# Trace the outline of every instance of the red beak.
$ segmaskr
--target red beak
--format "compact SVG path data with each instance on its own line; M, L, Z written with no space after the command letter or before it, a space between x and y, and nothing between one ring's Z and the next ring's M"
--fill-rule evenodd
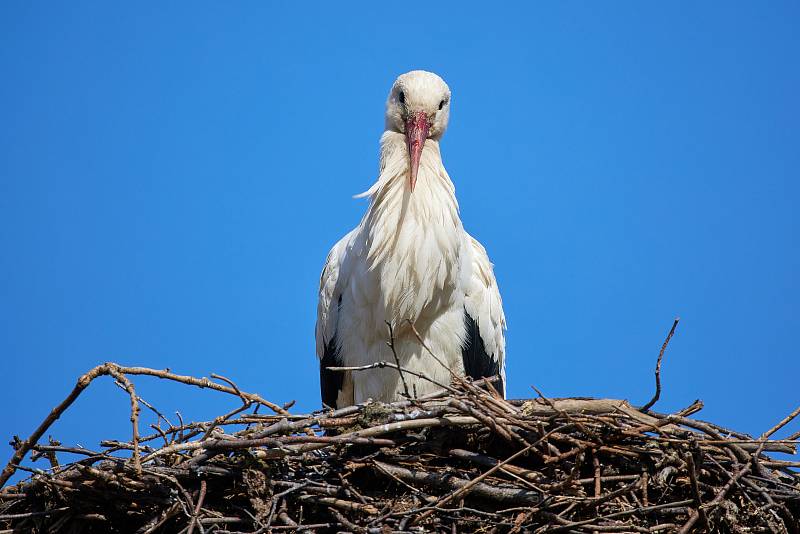
M407 118L406 125L406 138L410 161L410 184L412 193L415 187L421 155L425 141L427 138L430 126L425 112L419 112Z

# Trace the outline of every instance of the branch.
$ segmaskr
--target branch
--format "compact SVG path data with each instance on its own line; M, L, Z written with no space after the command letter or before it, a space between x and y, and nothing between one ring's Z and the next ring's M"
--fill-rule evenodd
M408 399L412 398L408 388L408 386L403 373L403 368L402 368L395 348L394 341L394 337L392 324L388 321L385 321L388 328L390 338L387 344L391 350L393 356L396 363L398 372L400 376L404 390L405 397Z
M641 411L647 411L659 400L661 392L660 372L662 360L666 349L671 339L680 320L678 316L674 321L672 326L661 348L657 361L655 372L656 391L655 391L654 395L650 401L640 408Z

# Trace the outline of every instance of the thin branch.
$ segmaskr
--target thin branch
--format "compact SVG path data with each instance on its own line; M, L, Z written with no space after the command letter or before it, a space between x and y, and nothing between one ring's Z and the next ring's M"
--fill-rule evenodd
M454 379L460 378L453 370L453 369L446 365L428 346L423 340L414 323L411 319L406 319L412 330L416 338L420 344L430 355L438 363L445 369L447 370Z
M372 364L357 366L336 366L326 367L327 370L338 372L346 372L344 371L356 372L382 368L390 368L400 370L400 366L390 362L380 361ZM434 380L423 374L404 368L402 370L404 373L412 375L432 383L437 386L451 392L456 391L451 387Z
M193 534L195 526L200 518L200 514L204 499L206 495L207 489L207 484L206 480L201 480L200 492L199 495L198 500L192 514L192 518L186 534Z
M760 436L759 441L765 441L776 432L788 424L794 419L800 415L800 406L797 408L769 430L765 432ZM793 441L798 438L791 435L788 441Z
M135 469L137 474L141 475L142 471L139 442L138 418L140 411L138 400L133 384L115 367L109 367L108 372L115 378L117 382L121 383L130 396L131 412L130 419L132 426L132 436L133 450L132 457Z
M404 390L405 398L410 399L412 398L408 388L408 385L405 379L404 372L399 360L395 347L394 333L392 325L388 320L384 323L387 325L389 332L389 340L387 344L391 350L393 356L396 364L396 368L400 377Z
M706 513L721 503L732 488L742 476L749 472L752 466L751 464L747 464L739 470L717 494L713 500L706 507ZM680 529L678 534L685 534L689 532L700 517L701 513L699 509L694 509L689 518Z
M678 316L674 321L670 330L661 348L657 361L655 372L655 378L656 390L650 401L640 408L640 411L645 412L647 411L659 400L661 392L661 388L660 373L662 361L665 351L671 339L680 320Z

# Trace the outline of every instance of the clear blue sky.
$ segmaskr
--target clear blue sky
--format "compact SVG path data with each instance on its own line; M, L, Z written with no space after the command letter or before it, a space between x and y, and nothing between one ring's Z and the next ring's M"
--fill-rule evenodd
M683 318L664 362L662 411L677 409L700 397L707 403L703 417L753 433L764 431L798 404L800 301L798 230L800 148L800 9L796 2L540 2L493 8L457 3L368 4L346 9L337 4L181 2L124 5L104 2L0 3L0 396L0 459L5 462L10 434L28 435L84 371L106 359L196 375L223 374L277 402L296 399L299 410L319 407L313 332L319 271L329 247L358 221L367 203L350 198L375 180L385 97L396 74L415 68L431 69L446 78L453 92L451 126L443 141L443 159L456 185L465 227L484 243L494 261L507 313L509 396L530 396L532 383L551 396L609 396L643 403L652 395L654 358L675 315ZM127 399L107 378L90 390L51 432L68 443L95 445L100 438L128 436ZM139 391L165 413L180 409L187 419L210 418L235 405L235 399L138 378Z

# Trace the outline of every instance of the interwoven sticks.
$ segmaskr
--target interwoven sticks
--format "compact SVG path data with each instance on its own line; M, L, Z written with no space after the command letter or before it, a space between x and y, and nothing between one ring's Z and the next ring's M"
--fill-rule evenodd
M243 392L230 380L217 376L215 381L107 363L84 375L71 395L53 411L28 440L18 442L11 462L3 472L4 481L18 469L32 471L29 479L0 491L0 532L218 532L460 532L800 532L800 462L769 457L765 451L795 454L795 440L771 440L771 434L797 417L798 409L757 439L691 418L700 403L671 415L640 411L621 399L537 399L507 402L467 381L458 381L440 393L387 405L366 404L333 411L296 415L256 395ZM95 450L38 441L94 377L112 376L131 398L132 439L128 442L108 441ZM149 433L138 427L140 404L160 413L137 396L131 376L147 375L231 394L242 405L209 421L170 425L162 415ZM17 467L27 455L47 461L48 469ZM83 458L66 464L58 461L65 453ZM253 413L258 405L273 409L271 416Z

